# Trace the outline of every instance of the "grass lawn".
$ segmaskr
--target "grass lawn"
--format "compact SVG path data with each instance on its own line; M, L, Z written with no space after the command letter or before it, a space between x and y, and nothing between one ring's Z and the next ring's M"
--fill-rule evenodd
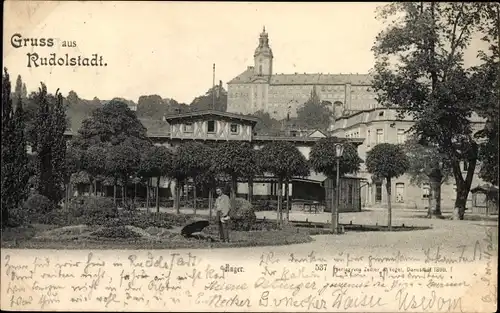
M286 227L281 230L255 231L230 231L231 242L227 243L219 242L217 236L211 232L204 235L215 239L213 240L190 238L185 238L178 234L172 234L167 238L155 236L146 236L135 238L97 238L89 235L99 227L90 227L80 235L74 234L62 235L55 233L51 235L51 231L56 232L63 229L50 225L35 224L32 225L6 229L2 231L2 248L52 249L172 249L195 248L217 248L240 247L271 246L304 243L313 241L308 230Z

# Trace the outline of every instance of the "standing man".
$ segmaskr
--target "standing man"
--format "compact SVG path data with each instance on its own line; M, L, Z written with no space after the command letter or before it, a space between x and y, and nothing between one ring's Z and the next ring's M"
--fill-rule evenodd
M230 200L228 196L224 194L222 188L219 186L216 190L218 197L215 202L215 208L217 213L218 225L219 223L220 237L221 241L225 242L229 242L229 223L230 217L229 219Z

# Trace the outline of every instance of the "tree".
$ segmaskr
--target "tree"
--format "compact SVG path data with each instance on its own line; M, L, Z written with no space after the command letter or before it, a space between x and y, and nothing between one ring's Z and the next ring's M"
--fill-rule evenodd
M357 148L351 143L345 142L341 139L336 137L325 137L327 138L322 138L315 143L310 152L309 161L313 169L317 172L323 173L326 176L335 180L337 170L336 163L336 149L335 145L339 143L343 144L344 150L340 161L339 168L341 176L348 173L353 173L358 171L362 161L357 152Z
M476 138L480 141L479 156L481 162L479 176L484 180L494 185L498 186L499 182L498 170L499 150L498 142L499 138L498 132L500 104L500 72L499 68L500 52L500 4L492 2L490 3L482 3L483 8L480 26L481 32L486 35L481 39L488 44L488 51L480 51L479 56L482 64L473 68L472 82L475 93L475 104L478 115L486 119L486 124L484 128L476 134Z
M419 143L417 139L411 136L402 147L405 152L409 162L409 166L407 172L410 177L410 183L420 185L423 183L429 183L431 192L429 196L429 217L441 217L441 207L440 203L441 199L441 185L445 182L453 175L448 157L443 153L441 153L437 147L429 145L425 146Z
M343 176L344 174L357 172L359 169L362 161L358 155L357 149L353 144L346 142L342 139L335 137L327 137L321 139L315 143L310 152L309 159L311 166L316 172L322 173L330 179L334 185L335 190L333 190L332 197L339 192L339 186L336 186L337 166L337 161L336 144L341 144L345 147L343 153L339 160L339 177ZM333 219L331 224L335 225ZM332 214L334 208L332 206Z
M420 142L426 145L431 144L437 146L440 152L449 156L457 188L455 207L462 218L478 158L478 146L473 137L472 123L469 118L473 112L473 105L475 98L470 77L470 71L464 68L463 57L465 49L469 46L472 36L477 29L483 5L476 3L420 2L390 3L381 10L380 18L390 20L392 16L400 17L378 35L373 50L376 56L375 72L373 86L378 95L378 101L387 107L396 108L400 116L411 116L415 122L410 130L416 135ZM465 179L460 168L460 161L467 161L469 165Z
M99 99L95 98L91 101L79 98L79 97L75 91L71 90L66 97L64 101L67 108L67 114L71 121L71 128L76 132L80 127L84 119L88 118L92 113L92 112L98 108L102 108L103 106Z
M24 93L23 86L25 87L25 85L23 85L22 79L20 75L18 75L16 82L14 94L13 98L14 106L14 111L19 105L19 103L18 102L20 98L23 101L27 100L26 99L26 97Z
M255 169L255 151L251 145L247 142L233 141L226 141L216 147L217 160L215 158L211 168L217 173L222 173L227 175L230 177L231 185L231 192L230 197L232 201L236 198L237 184L238 178L247 178Z
M106 173L113 178L114 186L114 202L116 207L116 188L120 179L122 183L122 186L126 187L130 176L135 174L138 170L140 162L140 155L138 150L132 145L124 143L119 145L111 146L107 149L105 162L106 166ZM126 199L126 193L124 196L124 202Z
M180 147L176 147L173 158L172 163L172 170L170 176L175 179L174 202L174 208L177 214L180 214L180 185L189 177L183 165L182 154L178 152Z
M211 110L223 111L224 113L227 109L227 94L226 90L222 86L222 81L218 85L211 88L203 95L197 97L191 102L190 107L192 111Z
M187 104L178 102L174 99L165 99L168 105L167 108L167 113L168 115L177 114L183 113L190 112L191 108Z
M92 113L90 117L84 120L81 127L78 132L78 136L75 141L81 149L86 149L91 146L102 143L108 143L112 145L118 145L128 141L136 148L140 149L151 146L151 142L147 136L146 129L141 123L134 112L130 109L126 103L120 101L112 100L104 105L102 108L95 109Z
M396 178L404 174L409 167L409 162L401 146L387 143L383 143L377 145L367 152L366 165L367 171L376 177L386 179L386 183L388 211L388 225L389 231L392 230L392 219L391 196L391 182L392 178Z
M135 114L126 103L117 100L113 100L106 103L102 108L98 108L93 111L90 116L83 121L82 126L78 131L78 135L74 138L75 146L84 151L85 158L84 167L95 186L97 175L103 173L104 167L107 171L110 164L116 168L120 168L120 164L113 164L114 156L120 160L123 156L119 154L128 150L133 151L137 158L137 166L140 159L139 155L137 151L143 151L152 146L152 142L147 136L146 129L141 123ZM127 176L121 175L111 168L111 175L113 178L115 204L116 202L116 189L119 179L126 190L130 174L136 174L127 170ZM108 154L108 158L109 164L103 163L102 158L104 151ZM114 149L117 146L122 146L122 148ZM132 164L124 165L127 168Z
M213 165L212 167L213 162L217 162L217 156L215 146L210 144L204 144L203 146L205 150L204 154L209 161L208 164L209 166L199 173L195 179L195 184L201 187L200 190L208 190L208 194L209 218L211 221L213 214L212 210L213 202L213 195L217 186L223 182L222 176L217 174Z
M85 150L81 150L76 146L73 147L81 154L82 160L81 169L85 171L88 176L92 194L97 195L97 191L96 189L98 178L101 175L106 172L106 160L104 156L106 156L108 152L109 146L101 143L92 146Z
M149 211L149 183L151 177L155 177L157 182L156 187L156 209L159 213L159 190L160 178L168 175L172 170L172 152L163 146L153 146L141 153L141 159L139 169L139 175L148 178L147 191L148 196L147 201L148 205L147 206Z
M160 119L167 114L168 107L166 102L158 95L149 95L147 96L140 96L138 101L136 114L139 118L143 118Z
M282 201L281 197L282 195L281 186L285 183L287 187L290 179L294 177L304 177L310 175L309 166L305 157L297 148L293 143L285 141L279 141L266 144L260 151L260 156L259 160L264 171L271 173L278 179L278 220L280 224L283 219L281 205ZM289 218L289 212L287 212L287 221Z
M176 172L182 172L182 177L187 178L191 178L194 183L194 213L196 214L197 205L196 202L196 183L198 180L198 176L209 169L211 166L211 161L209 151L205 146L205 145L199 142L188 142L179 146L177 150Z
M18 208L21 203L27 198L29 174L28 169L28 158L26 148L26 142L24 134L24 113L21 94L17 94L17 107L14 112L13 102L11 96L11 85L9 75L5 67L2 79L2 158L1 166L2 170L1 203L1 217L2 227L8 224L9 220L9 211Z
M64 178L65 188L65 199L64 203L66 208L69 201L70 194L69 194L71 179L72 175L79 172L82 167L82 160L83 156L82 151L76 148L70 143L69 143L66 149L66 167L65 165L66 170ZM102 159L102 154L101 157Z
M37 107L33 122L32 135L30 136L33 141L34 149L37 155L38 173L39 176L37 189L40 194L45 196L54 203L58 203L64 198L64 185L66 168L66 140L64 135L67 125L67 121L62 96L57 89L55 96L48 94L45 84L41 83L41 87L37 93L33 94L33 100Z
M332 111L328 107L326 103L321 101L316 91L314 86L309 98L306 103L297 110L297 125L301 127L312 128L317 128L322 130L326 130L330 125L331 121Z
M251 114L247 116L259 118L259 120L255 126L253 131L257 132L262 135L274 135L280 131L282 123L279 121L271 117L269 113L261 110L259 110L252 114Z

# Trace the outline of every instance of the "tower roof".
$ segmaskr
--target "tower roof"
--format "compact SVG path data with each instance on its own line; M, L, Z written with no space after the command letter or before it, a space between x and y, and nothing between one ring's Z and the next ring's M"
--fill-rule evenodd
M269 45L268 33L266 31L264 25L263 30L261 34L260 33L259 44L255 51L254 56L254 57L258 55L263 55L268 56L272 58L273 56L272 51Z

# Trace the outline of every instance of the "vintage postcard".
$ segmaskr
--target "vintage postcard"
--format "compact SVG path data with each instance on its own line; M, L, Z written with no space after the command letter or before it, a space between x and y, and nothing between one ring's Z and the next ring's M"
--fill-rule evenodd
M81 311L314 312L494 312L497 308L498 222L498 153L500 5L495 2L276 3L272 2L5 1L4 10L2 90L1 310Z

